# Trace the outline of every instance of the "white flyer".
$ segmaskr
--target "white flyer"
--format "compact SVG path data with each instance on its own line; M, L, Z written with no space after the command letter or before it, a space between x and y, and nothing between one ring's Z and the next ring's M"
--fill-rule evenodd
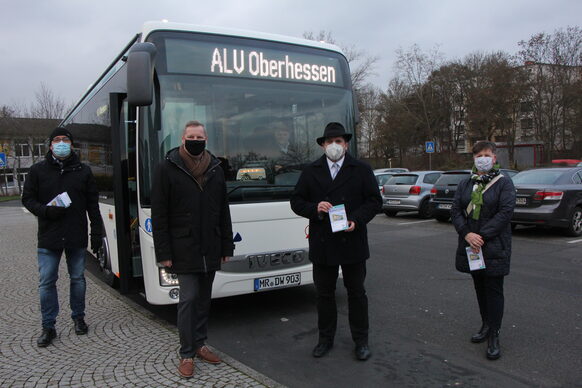
M471 271L479 270L484 269L486 268L483 255L483 249L481 248L478 253L473 252L473 249L469 246L470 247L466 247L466 251L468 259L469 267Z
M341 205L337 205L332 207L329 211L329 215L332 231L333 233L346 230L349 228L347 216L345 209L345 207L342 203Z
M47 202L47 206L52 206L63 207L67 208L70 206L72 202L67 192L62 192L64 193L59 194L48 203Z

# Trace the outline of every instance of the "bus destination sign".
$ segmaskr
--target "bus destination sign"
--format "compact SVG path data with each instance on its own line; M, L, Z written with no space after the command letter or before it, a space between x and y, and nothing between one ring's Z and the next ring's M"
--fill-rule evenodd
M166 39L167 57L167 68L169 72L238 77L313 83L337 86L343 86L340 63L337 58L322 55L280 51L271 49L262 49L204 42L197 42L188 40Z

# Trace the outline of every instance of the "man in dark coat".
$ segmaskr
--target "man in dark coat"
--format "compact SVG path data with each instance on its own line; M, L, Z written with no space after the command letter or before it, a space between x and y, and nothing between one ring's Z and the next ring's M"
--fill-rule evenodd
M222 360L205 345L212 287L216 271L221 268L221 263L233 254L232 228L224 175L219 160L205 150L207 137L205 127L199 121L190 121L185 126L182 138L182 145L169 151L164 161L159 165L155 175L152 192L152 215L153 235L157 262L178 276L180 291L177 323L180 336L180 364L177 372L184 377L192 377L194 373L194 355L206 362L218 363Z
M515 188L511 179L500 174L499 167L496 163L496 144L486 141L476 142L473 148L474 168L471 177L460 182L457 188L451 212L452 222L459 236L456 254L456 267L458 271L472 274L482 321L481 329L470 338L473 343L488 341L487 358L493 360L500 358L499 334L504 308L504 295L503 290L504 276L508 275L510 270L511 246L512 235L511 228L511 220L515 205L516 197ZM470 270L467 250L468 246L477 254L481 249L486 269Z
M70 279L70 304L76 335L87 334L88 328L84 320L86 284L84 276L86 251L88 242L87 213L91 222L91 248L95 253L101 247L103 234L103 224L98 207L98 193L93 175L90 168L81 162L73 150L73 136L66 128L56 128L51 134L49 139L50 149L45 158L31 167L25 182L22 197L22 203L31 213L38 217L38 245L39 289L42 319L42 333L36 342L39 347L47 347L56 336L55 325L59 307L56 285L59 263L64 250ZM66 193L72 203L56 203L52 200L61 193Z
M296 214L309 219L309 257L313 264L313 276L317 294L319 341L313 352L313 357L322 357L332 348L337 325L337 310L335 298L335 291L339 268L341 265L345 287L348 293L349 321L357 360L367 360L371 355L368 344L368 303L364 283L366 272L366 261L369 257L369 251L366 225L380 210L382 201L373 172L369 166L353 158L347 153L348 143L351 137L340 123L329 123L325 128L323 136L317 139L325 154L303 170L291 199L291 208ZM349 225L346 230L333 233L328 212L335 205L344 205Z

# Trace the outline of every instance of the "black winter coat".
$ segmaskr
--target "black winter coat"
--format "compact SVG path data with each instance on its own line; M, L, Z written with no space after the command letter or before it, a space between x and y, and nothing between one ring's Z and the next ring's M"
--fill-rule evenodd
M23 188L22 203L31 213L38 217L38 247L55 250L67 248L80 248L87 247L88 236L87 213L91 222L91 237L101 238L103 234L103 222L100 214L98 202L98 191L90 167L80 162L78 157L74 152L61 163L54 158L50 150L43 160L33 165L30 169ZM67 192L72 201L71 206L67 209L64 217L54 220L47 218L46 214L47 204L55 197L62 192Z
M178 148L174 148L167 153L166 158L157 168L152 187L152 228L157 262L172 260L172 266L169 270L176 273L192 273L216 271L221 268L221 257L233 255L234 248L230 213L223 170L219 167L220 163L213 155L206 173L204 186L201 188L190 173L179 155Z
M291 207L296 214L309 219L309 258L313 263L323 265L333 265L350 264L364 261L369 258L369 251L366 225L380 210L382 201L375 177L370 167L346 154L344 162L335 179L332 179L325 155L307 166L302 172L290 201ZM332 232L328 213L317 214L317 204L322 201L326 201L334 205L345 204L348 220L356 222L356 229L352 232Z
M476 220L466 214L466 209L471 199L471 194L473 187L473 182L468 178L460 182L457 188L451 212L452 220L454 226L459 235L458 240L458 247L456 253L456 268L461 272L470 273L465 247L469 246L464 237L470 232L479 234L483 239L485 243L482 248L486 267L485 271L488 276L504 276L509 274L510 268L512 234L510 221L515 207L516 193L512 180L504 176L492 185L483 195L483 204L481 208L480 219Z

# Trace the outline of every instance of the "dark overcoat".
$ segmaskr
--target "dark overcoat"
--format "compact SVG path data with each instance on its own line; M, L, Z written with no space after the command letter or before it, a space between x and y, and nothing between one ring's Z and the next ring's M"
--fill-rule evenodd
M219 160L212 156L210 164L205 173L205 182L203 186L199 185L189 171L179 155L178 148L174 148L167 153L166 158L157 168L152 187L152 228L157 262L172 260L172 267L168 270L175 273L198 273L220 270L222 256L233 256L234 246L232 236L232 228L224 175Z
M464 237L470 232L478 234L484 239L483 254L486 267L485 271L488 276L504 276L509 274L510 268L512 234L510 221L514 210L516 198L516 191L511 179L503 176L488 189L483 195L483 204L481 208L479 221L466 214L466 209L471 199L471 193L473 189L473 183L468 177L459 183L454 199L451 212L452 222L458 234L458 245L456 253L456 269L466 273L470 272L465 248L469 246Z
M49 151L43 160L33 165L27 175L22 194L22 203L31 213L38 217L38 247L48 249L56 250L68 248L85 248L88 244L88 231L87 214L91 223L91 236L97 238L101 238L104 232L102 219L99 211L98 192L95 180L90 167L80 161L78 157L74 152L67 158L62 161L55 160L51 151ZM59 194L67 192L71 200L71 204L63 217L55 220L46 217L47 204Z
M369 259L369 251L366 225L380 210L382 201L376 180L370 166L346 154L343 164L336 177L333 181L325 155L307 166L302 172L291 198L291 208L296 214L309 219L309 258L313 263L323 265L336 265L357 263ZM352 232L340 232L332 233L329 217L327 213L317 214L317 204L322 201L326 201L334 205L345 204L348 220L356 222L356 229Z

